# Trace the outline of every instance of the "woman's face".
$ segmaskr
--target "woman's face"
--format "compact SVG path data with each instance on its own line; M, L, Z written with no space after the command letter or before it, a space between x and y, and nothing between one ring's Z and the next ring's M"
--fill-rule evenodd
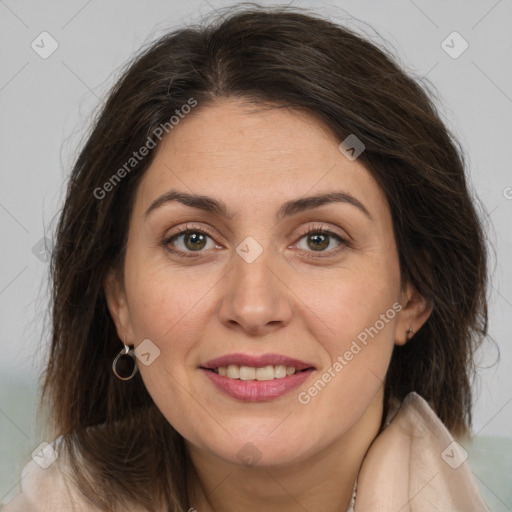
M338 148L338 141L315 119L285 108L258 112L237 100L225 100L194 112L173 129L163 142L137 190L130 222L124 273L124 287L107 287L109 305L122 339L138 348L138 364L145 386L162 413L195 451L206 453L234 463L284 464L307 459L336 442L364 436L372 440L381 421L383 382L395 342L404 344L408 327L417 331L423 321L411 304L405 307L412 295L401 287L398 257L389 207L379 186L358 160L350 161ZM183 194L182 201L166 197L172 192ZM312 196L326 196L315 203Z

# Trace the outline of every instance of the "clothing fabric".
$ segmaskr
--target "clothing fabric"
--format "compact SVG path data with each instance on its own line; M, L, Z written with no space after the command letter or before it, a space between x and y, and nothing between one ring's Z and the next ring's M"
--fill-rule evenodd
M363 461L357 480L357 490L355 498L349 509L358 512L481 512L490 510L479 492L466 459L467 453L455 440L425 400L415 393L409 393L400 406L388 415L388 424L371 444ZM56 461L44 470L33 459L22 469L21 492L3 508L1 512L99 512L72 484L66 473L65 457L59 456ZM134 506L129 512L143 512L142 508Z
M415 393L409 393L388 425L376 438L370 447L359 472L354 512L486 512L490 510L482 497L473 477L467 458L467 453L461 445L455 441L450 433L425 400Z

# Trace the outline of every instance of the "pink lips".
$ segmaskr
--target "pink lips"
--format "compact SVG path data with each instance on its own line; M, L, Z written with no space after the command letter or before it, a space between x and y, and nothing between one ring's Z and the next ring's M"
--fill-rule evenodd
M276 354L266 354L258 356L251 356L246 354L236 353L216 358L205 363L200 368L216 387L228 395L238 400L255 402L262 401L268 401L282 396L303 383L315 369L312 365L299 360ZM231 365L257 367L282 365L288 367L294 367L297 371L293 375L267 381L243 381L222 376L211 370Z

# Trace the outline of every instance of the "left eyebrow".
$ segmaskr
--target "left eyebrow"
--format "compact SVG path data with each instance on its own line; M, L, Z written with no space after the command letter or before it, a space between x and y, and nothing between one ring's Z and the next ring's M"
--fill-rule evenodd
M280 208L276 215L276 220L279 221L286 217L327 204L339 202L349 204L357 208L367 216L371 221L373 219L367 208L356 198L345 192L340 191L309 196L285 202ZM222 216L230 219L234 217L234 213L229 211L225 204L221 201L207 196L187 193L171 190L154 200L144 214L145 218L152 212L164 204L169 202L176 201L193 208L196 208Z
M373 219L367 208L356 198L349 194L341 191L337 192L319 194L289 201L283 204L276 215L276 219L280 220L285 217L289 216L314 208L327 204L338 202L349 204L357 208L361 211L371 220Z

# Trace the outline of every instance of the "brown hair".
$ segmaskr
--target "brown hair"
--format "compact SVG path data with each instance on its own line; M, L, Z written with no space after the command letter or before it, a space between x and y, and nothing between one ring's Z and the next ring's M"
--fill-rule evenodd
M106 305L103 283L109 268L122 269L130 212L138 182L152 161L153 150L99 200L96 193L152 134L193 97L198 103L194 112L220 98L239 97L257 104L302 109L327 125L340 141L354 133L367 147L359 157L385 193L391 210L403 283L411 283L433 306L433 313L411 343L395 347L385 383L385 405L413 390L425 398L453 434L466 433L471 423L471 381L474 371L473 352L487 332L487 277L485 239L465 177L465 166L461 149L442 122L430 98L418 81L408 76L384 50L346 28L296 9L248 7L237 10L204 26L186 28L169 33L147 47L130 64L112 90L72 170L65 201L56 232L51 264L52 292L52 341L42 395L50 398L55 435L61 435L80 489L102 510L114 510L117 505L135 502L151 510L163 502L173 511L187 510L187 455L182 438L164 418L146 390L139 373L127 383L114 377L111 362L122 346Z

